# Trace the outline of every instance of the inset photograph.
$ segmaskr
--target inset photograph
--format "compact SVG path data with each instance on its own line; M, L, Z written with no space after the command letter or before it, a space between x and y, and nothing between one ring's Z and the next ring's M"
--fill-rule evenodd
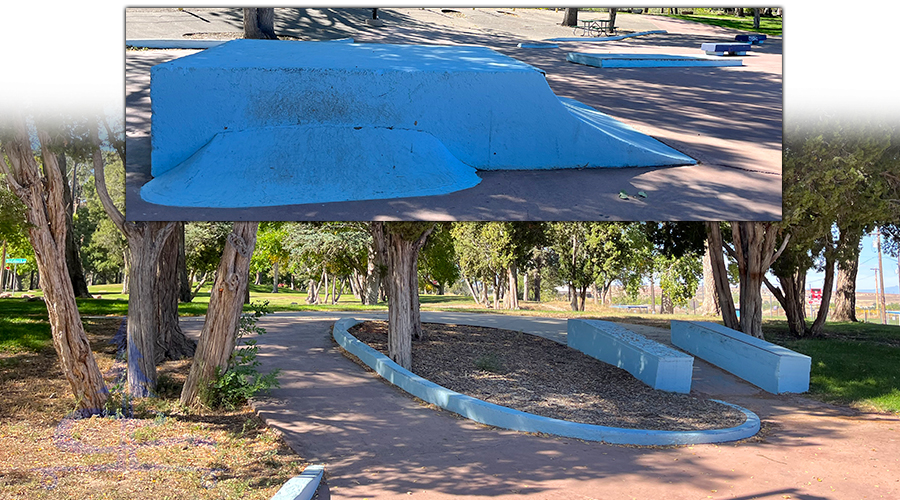
M782 33L753 32L658 15L638 9L517 9L459 8L352 9L126 8L126 83L127 219L135 220L780 220L782 199Z

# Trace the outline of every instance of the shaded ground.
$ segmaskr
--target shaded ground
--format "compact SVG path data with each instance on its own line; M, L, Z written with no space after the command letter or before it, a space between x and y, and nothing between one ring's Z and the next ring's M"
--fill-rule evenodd
M63 377L56 354L51 347L37 351L0 352L0 499L116 499L127 500L271 498L284 482L301 471L306 464L282 439L248 408L234 411L183 412L176 403L190 366L190 361L167 362L159 367L160 398L135 403L135 417L71 419L65 417L76 407L69 385ZM121 324L121 318L85 319L85 325L92 348L113 394L111 400L122 402L114 382L123 365L115 362L116 346L109 342Z
M617 427L662 430L697 430L734 427L744 422L745 415L731 407L687 395L654 390L625 371L551 340L514 331L461 325L427 324L422 325L427 335L425 340L413 342L413 373L446 388L492 403L543 416L582 423ZM387 322L365 322L352 328L349 333L387 356Z
M896 498L900 493L900 418L863 413L815 402L799 396L775 396L755 391L721 398L756 412L763 421L763 432L756 438L736 443L670 447L626 447L562 438L543 437L484 426L419 403L343 356L329 335L334 318L354 314L302 313L278 313L259 322L269 332L260 338L262 369L282 368L281 387L255 405L263 418L284 433L292 447L312 462L326 464L326 479L319 497L375 500L408 498L437 499L465 498L482 499L664 498L668 499L789 498L810 500L856 498Z

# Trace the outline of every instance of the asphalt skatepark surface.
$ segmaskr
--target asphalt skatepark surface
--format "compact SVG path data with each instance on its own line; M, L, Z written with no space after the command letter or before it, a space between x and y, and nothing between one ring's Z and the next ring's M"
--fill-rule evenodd
M386 313L344 312L307 312L266 315L259 323L268 333L259 337L261 372L281 368L280 386L254 405L266 422L283 432L288 444L307 461L325 465L326 475L317 498L366 499L532 498L543 499L799 499L803 500L899 498L900 487L900 418L894 415L872 414L820 403L798 395L771 395L707 364L695 371L692 395L724 400L754 411L762 420L762 431L755 437L736 443L662 447L619 446L573 439L529 434L488 427L420 403L342 355L331 338L331 327L338 317L385 319ZM422 311L422 320L514 329L563 340L565 319ZM182 326L188 335L198 336L203 318L183 319ZM643 327L641 332L664 340L667 330Z
M149 67L193 52L188 50L143 50L126 52L126 80L127 216L129 220L368 220L417 219L440 220L778 220L781 216L782 48L780 37L771 37L743 58L744 66L735 68L637 68L601 69L565 62L566 52L701 54L700 43L733 39L734 31L659 17L621 13L618 22L622 33L661 30L668 32L603 42L560 42L556 49L520 49L515 46L524 41L573 36L571 29L557 25L562 12L530 9L454 9L396 9L378 10L386 26L377 29L362 24L371 9L277 9L276 28L280 35L316 40L349 37L360 43L461 44L484 45L544 70L549 84L557 95L572 98L595 108L700 161L699 165L679 167L496 172L478 172L483 181L477 186L445 195L379 200L238 209L188 209L149 204L139 197L139 188L150 179L150 132ZM240 9L126 9L126 39L238 36L241 27ZM619 197L620 190L633 195L625 201ZM647 198L633 196L643 190Z

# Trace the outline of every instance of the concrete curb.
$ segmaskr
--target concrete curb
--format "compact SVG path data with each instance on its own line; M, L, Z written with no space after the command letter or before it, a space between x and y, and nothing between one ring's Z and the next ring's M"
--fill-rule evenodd
M652 30L610 37L567 37L547 39L544 41L553 42L584 42L591 43L595 42L616 41L632 37L654 34L666 34L667 30Z
M324 465L308 465L301 474L292 478L285 483L270 500L308 500L312 498L316 491L324 474Z
M490 403L452 391L420 377L401 367L379 352L350 335L347 330L362 321L351 318L337 320L333 329L333 336L339 345L358 358L390 383L427 402L480 423L517 431L547 434L617 444L644 445L672 445L717 443L744 439L754 435L760 430L760 418L752 412L732 404L716 400L741 411L747 417L743 424L731 428L700 431L666 431L620 428L577 423L535 415Z

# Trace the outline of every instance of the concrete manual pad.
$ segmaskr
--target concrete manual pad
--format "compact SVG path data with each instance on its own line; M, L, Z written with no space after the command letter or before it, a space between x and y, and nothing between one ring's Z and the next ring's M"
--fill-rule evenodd
M214 185L203 189L216 194L236 179L223 177L224 171L241 179L259 178L254 184L266 183L266 198L230 199L219 196L220 205L198 200L190 206L231 207L270 206L278 199L309 203L372 199L445 193L474 185L468 182L437 185L419 184L412 190L397 184L387 195L381 184L390 184L395 165L378 161L380 142L300 141L313 151L304 153L322 163L309 162L299 171L294 163L283 167L282 161L298 153L291 133L281 134L277 128L300 126L405 129L431 135L462 163L482 170L521 170L602 167L649 167L696 164L695 160L654 140L650 149L641 146L648 138L633 130L624 141L614 120L583 120L559 102L540 70L485 47L469 47L242 40L234 41L151 68L152 131L152 174L159 178L174 170ZM358 179L375 180L358 194L342 182L329 187L327 175L336 169ZM169 190L149 188L143 199L165 205L186 206L179 196L167 197ZM319 186L320 196L305 197L293 182L302 170L314 179L307 186ZM238 133L267 128L264 147ZM338 166L338 160L366 157L374 160ZM420 169L432 169L428 156L419 158ZM227 138L228 146L206 147ZM389 141L398 139L389 134L380 138ZM279 171L283 168L294 168L289 175ZM177 179L167 183L169 187L180 185ZM614 134L603 129L612 124Z
M570 62L591 66L603 68L654 67L723 67L742 66L742 59L726 59L707 57L673 55L663 54L598 54L573 52L567 54L566 59Z
M291 127L269 127L221 133L187 160L146 184L141 191L142 198L147 202L184 207L242 207L287 205L300 202L318 203L364 199L382 199L403 196L423 196L455 191L472 187L481 182L474 169L460 162L432 135L419 131L368 127L295 126Z

